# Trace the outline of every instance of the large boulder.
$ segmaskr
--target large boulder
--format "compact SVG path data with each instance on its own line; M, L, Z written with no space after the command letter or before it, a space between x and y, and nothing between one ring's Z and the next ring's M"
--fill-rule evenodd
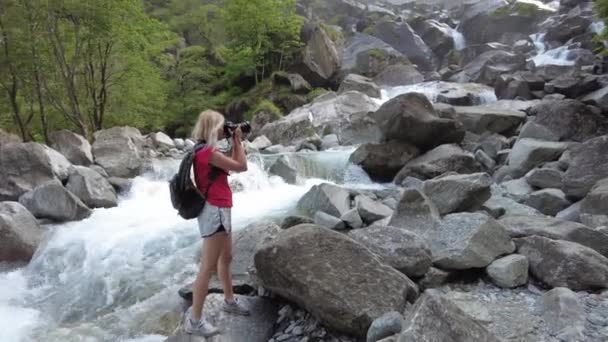
M435 232L440 222L440 216L438 210L431 200L420 190L413 188L409 188L404 191L394 212L389 221L389 226L392 226L409 230L421 237Z
M283 86L289 87L292 92L296 94L305 94L309 93L312 89L311 85L304 79L301 75L297 74L282 72L275 72L272 77L273 84Z
M94 134L95 140L92 146L95 162L104 168L111 177L132 178L139 174L143 165L142 150L144 139L140 132L136 128L126 127L116 127L105 130L99 131Z
M410 144L392 140L388 142L377 144L365 144L358 147L349 158L353 164L360 165L373 180L384 182L390 182L404 165L411 160L419 155L419 149Z
M442 295L439 291L430 289L426 291L411 309L407 312L404 325L401 333L397 341L400 342L438 341L445 342L468 342L472 341L499 342L500 340L478 321L466 313L450 300Z
M579 9L579 11L572 11L564 18L555 22L555 24L548 27L547 32L545 36L545 40L550 42L552 41L560 43L566 43L570 39L581 34L585 33L590 24L592 23L590 19L582 16Z
M592 92L584 96L581 100L586 104L593 105L600 108L603 112L608 112L608 86Z
M543 214L550 216L554 216L561 211L567 208L572 204L566 197L562 190L558 189L544 189L533 192L529 195L525 202L525 204L538 210Z
M32 190L24 194L19 198L19 202L25 207L37 218L45 218L60 222L80 220L91 216L91 210L77 197L72 193L66 189L58 182L50 182L39 186Z
M534 122L546 127L558 136L560 140L569 141L577 141L582 142L602 134L606 129L608 122L606 118L590 109L584 104L576 100L563 100L559 101L544 101L530 109L530 114L535 116Z
M463 174L475 173L481 171L481 166L470 152L466 151L459 146L454 144L446 144L437 147L410 161L399 171L394 180L395 184L400 184L407 176L418 178L423 180L437 177L445 173L450 171Z
M566 195L570 197L579 198L585 197L595 184L600 180L608 177L608 135L604 135L587 141L582 144L573 146L569 149L572 159L568 168L564 176L564 185L563 189Z
M313 225L302 225L282 232L272 241L264 246L255 256L255 266L263 287L270 290L283 297L296 303L317 317L331 329L363 337L374 319L389 311L404 311L407 300L412 301L418 296L418 288L407 276L382 263L366 248L343 234Z
M569 98L576 98L580 96L596 90L600 88L600 84L596 75L582 74L575 73L570 75L570 73L559 76L545 85L545 91L549 93L555 93L562 94Z
M0 201L8 200L13 201L17 200L23 194L34 189L40 185L57 179L54 172L47 150L43 145L36 143L12 143L8 144L0 145Z
M380 133L377 126L368 114L378 109L378 103L362 93L355 91L348 91L338 95L334 93L329 93L319 97L309 104L294 110L288 115L263 127L259 133L267 136L273 143L289 146L312 136L316 133L321 134L328 130L337 135L341 144L357 144L371 142L378 142Z
M491 177L485 173L478 173L467 175L449 175L430 180L425 181L423 187L424 192L435 204L441 215L445 214L470 210L475 210L481 207L491 196L491 191L490 187L493 182Z
M323 25L316 25L313 30L309 40L307 41L302 53L302 64L295 67L295 71L301 74L313 87L325 86L328 82L340 69L342 61L342 44L341 40L334 41Z
M430 71L435 69L436 64L432 51L407 23L398 23L387 21L381 21L373 27L372 34L388 44L407 57L412 63L417 65L420 69Z
M49 159L50 164L54 174L60 181L65 182L68 178L73 166L62 154L55 150L45 145L42 145Z
M524 55L499 50L486 52L480 55L464 67L462 71L451 77L450 81L463 83L470 82L480 83L493 86L499 76L506 73L510 73L524 69L526 65L526 59Z
M453 120L440 118L427 97L419 93L408 93L395 97L384 104L375 112L374 117L377 122L386 141L395 140L412 144L424 150L427 150L442 144L453 143L459 143L464 138L464 130L461 124Z
M224 302L224 296L220 294L210 294L206 299L203 314L208 321L220 329L221 334L209 339L203 337L185 333L181 327L171 336L164 341L167 342L204 342L208 341L219 342L266 342L272 337L274 325L278 316L278 309L274 303L269 299L261 297L237 296L238 300L242 303L247 306L251 313L249 316L240 316L227 313L222 310L222 306Z
M484 214L478 213L461 213L448 215L443 219L435 233L428 235L426 239L430 246L433 258L433 264L443 269L451 269L460 270L485 267L491 263L499 256L511 253L515 250L515 246L504 227L496 220Z
M350 210L350 195L348 191L338 186L324 183L326 184L317 185L313 186L310 191L305 194L300 200L297 205L297 208L311 217L318 211L321 211L336 217L340 217Z
M281 228L272 222L261 222L248 225L248 226L233 233L233 252L232 271L233 279L240 281L249 281L250 273L254 268L254 257L257 251L261 249L263 245L273 240L278 234Z
M529 138L538 140L549 141L559 141L560 137L548 128L533 121L528 121L522 127L518 136L518 140L520 139Z
M591 190L581 203L580 210L581 220L586 223L592 225L593 227L608 226L608 178L605 178L597 183Z
M297 170L287 157L287 156L283 155L273 164L269 170L270 174L276 175L282 178L286 183L291 184L296 184L297 180Z
M29 262L42 240L44 235L43 231L39 226L35 218L27 209L17 202L10 202L0 202L0 237L0 262Z
M426 44L431 49L435 55L440 57L445 56L452 50L455 49L455 44L453 36L454 29L446 24L433 19L428 19L426 20L419 20L414 22L412 26L416 32Z
M392 83L397 82L404 82L408 84L413 84L425 80L415 67L410 65L409 60L401 53L380 39L369 35L356 32L346 41L343 56L340 74L345 75L351 73L355 73L370 77L375 77L381 73L392 65L404 65L411 66L410 68L400 69L400 75L408 76L401 80L393 76L388 78L382 77ZM383 85L382 81L376 83Z
M586 321L584 308L578 300L575 292L563 287L557 287L543 294L542 299L542 311L543 317L550 327L557 337L563 340L584 340L583 332L585 328Z
M173 148L176 148L174 141L166 134L162 132L155 132L157 133L152 133L150 134L150 138L151 138L155 148L160 151L168 151Z
M424 75L422 75L414 65L406 64L395 64L387 67L374 77L374 82L380 86L388 87L392 87L410 85L420 83L424 81Z
M514 238L531 236L535 235L557 240L571 241L595 250L601 254L608 257L608 236L601 233L582 224L540 215L507 215L498 220L506 229L510 236Z
M432 259L430 250L427 244L416 235L406 230L389 226L373 226L368 228L352 230L348 235L352 238L368 248L374 253L379 256L382 261L410 277L421 277L428 271L432 263Z
M443 103L455 106L476 106L496 101L493 88L481 84L473 83L456 83L439 81L441 82L437 82L429 83L435 90L433 102ZM500 110L504 108L496 108Z
M66 157L72 164L87 166L93 163L92 149L90 143L82 136L67 130L61 130L50 133L49 137L51 141L51 146Z
M464 106L454 107L456 119L462 123L467 131L479 134L487 132L499 133L499 134L511 132L521 124L527 118L524 112L493 107L492 105L484 105L482 106Z
M517 178L521 177L534 168L546 162L557 160L568 147L568 143L556 142L551 142L525 138L517 141L514 146L509 157L508 163L512 176Z
M359 75L355 74L348 74L341 84L339 89L339 93L350 91L357 91L365 94L370 97L377 98L381 98L381 91L379 87L370 79L364 76Z
M511 288L521 286L526 284L528 280L529 263L526 257L522 255L513 254L496 260L489 265L486 269L487 274L494 283L503 288Z
M75 195L86 205L90 208L109 208L117 206L117 198L116 193L113 187L106 178L89 168L81 166L75 166L69 177L66 188Z
M576 291L608 288L608 259L592 249L569 241L554 240L538 236L527 237L515 239L518 249L518 253L524 255L529 259L531 274L539 280L552 287L566 287Z

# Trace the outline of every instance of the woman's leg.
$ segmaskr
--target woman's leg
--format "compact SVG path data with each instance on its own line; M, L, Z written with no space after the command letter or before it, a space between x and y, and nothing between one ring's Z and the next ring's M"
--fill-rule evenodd
M208 284L215 270L223 245L223 239L225 239L225 233L217 233L209 237L203 239L200 264L197 276L193 286L193 300L192 315L195 320L200 320L202 315L202 310L208 291Z
M231 233L219 233L223 236L223 240L221 242L222 247L219 258L217 263L218 275L222 283L223 288L226 301L232 302L234 299L232 284L231 263L232 261L232 242Z

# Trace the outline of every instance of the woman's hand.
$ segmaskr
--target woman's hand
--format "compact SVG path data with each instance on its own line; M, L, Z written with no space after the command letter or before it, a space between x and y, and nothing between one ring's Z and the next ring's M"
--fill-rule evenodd
M233 134L233 138L235 141L236 142L240 143L242 141L243 133L240 127L238 127L234 130Z

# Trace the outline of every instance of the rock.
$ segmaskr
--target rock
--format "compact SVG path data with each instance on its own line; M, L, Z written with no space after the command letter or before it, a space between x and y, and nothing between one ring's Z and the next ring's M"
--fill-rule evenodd
M87 167L105 178L109 178L109 176L107 173L101 166L93 164L94 165L90 165Z
M562 185L563 172L559 170L547 168L538 168L533 170L526 174L526 179L529 184L537 188L543 189L550 188L561 189Z
M309 224L313 223L313 220L307 217L297 216L288 216L283 219L283 220L281 224L281 229L287 229L298 225L305 224Z
M408 176L424 180L436 177L450 171L462 174L467 174L481 171L481 166L476 160L474 155L464 150L456 144L447 144L439 146L432 150L408 162L399 172L395 177L394 182L398 185Z
M130 190L132 184L132 180L130 179L123 178L117 177L110 177L109 176L108 181L113 187L117 193L128 193Z
M339 146L339 140L337 135L335 134L328 134L330 135L325 135L322 139L322 144L321 146L322 150L327 150Z
M117 197L114 189L107 179L96 172L86 167L80 166L75 166L71 174L70 174L66 188L80 199L84 204L90 208L109 208L117 206Z
M483 150L480 149L475 151L475 159L487 170L491 172L494 170L496 166L496 162L483 151Z
M441 295L439 291L430 289L426 291L411 309L407 313L401 334L398 340L400 342L431 341L455 342L483 341L488 342L499 342L500 340L486 329L482 324L461 310L458 306L448 299Z
M570 151L572 159L568 168L564 176L564 183L563 190L568 197L579 198L584 198L594 185L600 180L608 177L608 135L588 140L582 144L571 147Z
M365 144L358 147L350 157L350 162L356 165L360 165L373 180L384 182L392 181L395 176L404 165L411 160L419 155L419 149L412 145L393 140L385 143L375 144Z
M490 105L482 105L484 106L461 107L454 107L456 114L456 119L462 123L466 130L474 133L481 134L485 132L504 133L513 131L518 126L525 120L526 116L525 112L494 108Z
M434 97L433 102L443 103L455 106L475 106L482 105L489 102L494 102L496 99L493 88L481 84L471 83L436 82L432 84L434 89L436 88L437 93Z
M581 202L583 201L578 201L573 204L567 208L561 211L557 214L555 216L557 219L574 222L579 223L581 222L580 217L580 212Z
M380 86L387 87L393 87L410 85L424 82L424 77L414 65L396 64L384 68L384 70L374 77L374 82Z
M171 149L176 147L174 141L169 136L162 132L159 132L155 133L151 133L150 136L151 138L155 148L160 151L167 151Z
M386 312L391 311L403 312L407 300L413 301L419 294L416 285L404 275L388 266L383 265L372 253L353 240L337 232L313 225L304 225L281 232L278 237L261 249L255 256L255 265L263 287L299 305L318 318L331 329L358 336L364 336L372 322Z
M520 255L514 254L496 260L489 265L486 269L487 274L496 285L505 288L512 288L524 285L528 282L528 275L529 263L527 257Z
M586 223L591 223L591 227L608 226L608 177L596 183L595 185L581 203L580 209L581 219Z
M410 65L408 58L380 39L363 33L356 32L346 42L343 54L342 65L340 74L345 75L352 73L360 74L369 77L373 77L379 74L388 67L401 64ZM415 73L415 68L401 72L411 77L411 79L403 79L403 82L413 82L418 80L419 73ZM378 84L382 85L380 81Z
M355 206L359 214L363 221L369 224L379 220L383 219L392 215L393 211L392 209L379 202L376 202L367 197L363 195L360 195L355 198Z
M57 182L50 182L34 188L35 189L24 194L20 197L19 202L25 207L37 218L47 218L56 221L61 222L81 220L91 215L91 210L77 197Z
M39 245L43 241L44 232L39 226L35 218L27 209L17 202L10 202L0 202L0 236L3 236L0 240L0 262L29 262Z
M584 96L584 97L580 100L586 104L593 105L600 108L605 112L608 112L608 87L603 87Z
M186 139L184 143L185 145L185 150L189 151L193 149L195 145L195 143L194 141L190 139Z
M184 139L179 138L175 138L174 140L173 138L173 142L175 146L178 150L184 150L185 148L185 143Z
M525 202L529 196L534 190L526 180L525 178L521 178L515 180L507 181L500 184L501 189L504 191L504 195L518 202Z
M221 308L224 300L223 295L217 294L211 294L206 298L203 314L206 319L220 330L221 334L211 338L206 338L185 333L181 328L176 331L174 335L166 339L165 342L256 342L268 341L272 337L273 331L273 326L277 318L277 307L273 304L271 300L260 297L237 296L238 300L240 301L250 309L252 315L246 316L239 316L224 312Z
M380 89L372 80L366 77L360 75L354 74L348 74L344 80L341 84L339 89L339 93L350 91L357 91L365 94L371 97L377 98L381 98L381 94Z
M394 98L385 103L375 112L374 117L378 124L383 135L385 141L394 140L412 144L424 150L430 149L439 145L449 143L457 143L463 140L464 134L464 130L461 124L453 120L439 118L432 105L428 99L423 94L415 93L408 93Z
M376 342L381 340L387 337L400 333L402 328L403 322L403 316L399 312L394 311L388 312L374 320L371 325L367 332L366 342Z
M313 87L323 86L340 70L342 57L340 47L341 43L332 40L323 25L317 25L314 28L309 40L307 41L302 53L302 65L295 68Z
M507 230L510 236L514 238L531 236L536 235L551 239L570 241L590 248L595 250L601 254L608 257L608 237L582 224L538 215L507 215L499 220Z
M534 122L546 127L559 137L559 140L582 142L602 134L605 130L607 119L592 111L583 103L576 100L563 100L559 101L544 101L530 109L530 114L535 116Z
M271 174L281 177L286 183L291 184L296 184L297 180L297 170L292 164L287 157L288 156L283 155L273 164L269 170Z
M586 320L583 306L578 302L576 294L567 288L561 287L557 287L545 293L542 297L542 314L544 319L557 337L563 340L580 340L584 339L583 332Z
M103 167L111 177L131 178L138 175L143 165L143 159L141 156L141 148L144 142L139 130L129 127L115 127L110 129L99 131L94 134L95 140L92 146L93 155L96 163Z
M518 141L520 139L528 138L537 140L548 141L559 141L561 138L548 128L533 121L528 121L523 126L518 137Z
M249 273L254 267L254 255L261 249L263 245L273 240L281 230L279 226L271 222L261 222L259 223L250 224L243 229L238 230L233 233L233 252L232 271L233 279L238 280L250 281Z
M608 287L608 259L592 249L573 242L550 239L538 236L527 237L515 239L518 249L518 253L524 255L529 259L531 274L544 283L552 287L566 287L576 291L599 289Z
M535 209L525 205L521 204L510 198L505 197L499 194L494 194L482 207L483 210L491 214L494 218L500 217L504 215L540 215L540 213Z
M57 178L63 182L67 180L72 168L72 164L60 153L53 149L45 145L42 145L48 157L54 174Z
M433 52L434 52L436 56L446 56L449 52L455 48L454 39L452 35L454 30L446 24L432 19L427 19L427 20L415 22L412 26L416 32Z
M68 130L60 130L51 133L49 137L51 141L51 147L59 152L63 155L73 164L87 166L93 163L93 157L90 143L83 137Z
M317 211L314 215L313 221L316 225L334 230L343 230L346 228L345 223L341 219L325 213L321 211Z
M526 63L526 59L524 55L507 52L505 51L497 50L486 52L478 56L463 68L463 70L450 78L449 81L462 83L469 82L480 83L492 86L494 85L499 75L525 69Z
M0 201L8 200L11 201L17 200L21 195L31 190L40 185L57 179L46 149L43 145L36 143L9 143L0 145Z
M294 146L284 147L286 146L280 145L273 145L261 151L262 154L278 154L283 153L296 152L296 150Z
M565 95L568 98L576 98L580 96L594 91L600 88L597 76L585 74L578 74L564 74L559 76L545 85L545 92L550 93L556 93Z
M491 197L490 185L493 183L491 177L485 173L478 173L467 175L450 175L426 181L423 186L423 191L433 202L437 207L441 215L445 214L470 210L476 210Z
M438 229L426 239L430 246L433 258L433 264L443 269L452 269L456 270L486 267L499 256L513 252L515 247L505 229L499 222L484 214L478 213L459 213L445 216Z
M340 187L326 183L324 184L313 186L310 191L305 194L300 200L297 205L298 209L312 216L318 211L322 211L330 215L337 217L341 216L350 210L350 196L348 191Z
M585 32L591 23L590 19L580 16L580 12L579 10L578 15L573 13L572 15L568 15L565 19L557 21L555 25L548 28L545 37L545 41L554 41L558 42L563 43L567 42L568 40Z
M374 26L372 34L391 46L404 55L421 69L429 71L434 69L436 64L434 60L432 51L407 23L398 23L387 21L382 21Z
M404 192L394 212L389 221L388 225L409 230L420 236L432 233L436 230L440 222L440 216L438 210L431 200L420 190L413 188L407 188Z
M0 128L0 146L5 145L11 143L20 143L23 141L16 135L11 133L4 130Z
M281 85L290 87L291 92L298 94L306 94L312 90L311 86L301 75L297 74L282 72L279 71L274 73L272 77L274 85Z
M530 194L525 202L525 204L530 206L538 210L545 215L554 216L559 212L564 209L571 205L571 202L567 199L565 195L561 190L557 189L542 189L534 192Z
M431 267L427 273L424 276L418 283L421 290L436 288L440 287L448 282L452 273L435 268Z
M251 142L250 146L255 149L260 150L262 150L272 146L272 143L265 135L261 135L256 138Z
M414 234L406 230L389 226L373 226L366 228L353 230L347 235L368 248L372 252L379 256L382 262L389 265L410 277L418 277L422 276L428 271L432 264L431 253L428 245Z
M363 221L359 214L358 210L355 208L353 208L341 216L340 219L341 220L349 227L355 229L363 227Z
M512 176L518 178L523 176L532 169L546 162L557 160L559 157L568 147L567 143L541 141L527 138L517 141L513 147L508 162Z

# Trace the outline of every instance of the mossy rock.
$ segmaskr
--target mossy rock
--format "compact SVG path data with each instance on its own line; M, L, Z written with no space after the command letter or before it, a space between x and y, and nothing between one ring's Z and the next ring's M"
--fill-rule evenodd
M522 16L533 17L537 15L539 11L539 9L536 5L527 3L518 2L511 5L504 6L495 10L491 15L494 17L502 17L512 15L518 15Z

